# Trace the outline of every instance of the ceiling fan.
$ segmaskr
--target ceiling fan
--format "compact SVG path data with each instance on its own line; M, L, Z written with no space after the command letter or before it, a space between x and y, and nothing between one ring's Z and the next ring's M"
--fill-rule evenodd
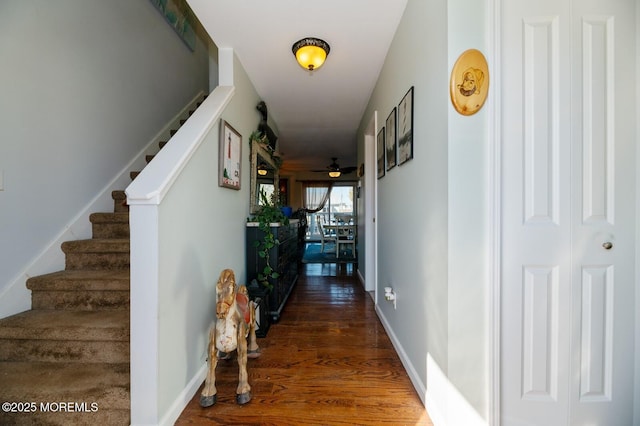
M332 157L332 163L323 170L311 170L314 172L324 172L324 173L328 172L329 176L333 178L337 178L342 174L347 174L351 173L358 168L354 166L341 168L337 162L337 157Z

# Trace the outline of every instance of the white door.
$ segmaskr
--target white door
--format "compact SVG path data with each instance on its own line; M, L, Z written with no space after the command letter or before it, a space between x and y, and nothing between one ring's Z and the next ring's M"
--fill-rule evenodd
M593 425L612 426L633 424L635 221L635 155L636 133L635 0L502 0L502 100L503 200L501 316L501 425Z
M375 291L374 300L377 304L377 227L375 222L377 214L377 180L376 176L377 158L376 151L377 111L375 111L365 131L365 142L364 140L365 152L364 195L365 204L364 211L364 221L358 223L359 228L358 233L364 236L364 250L365 254L364 258L365 286L365 291ZM362 230L360 227L364 227L364 234Z

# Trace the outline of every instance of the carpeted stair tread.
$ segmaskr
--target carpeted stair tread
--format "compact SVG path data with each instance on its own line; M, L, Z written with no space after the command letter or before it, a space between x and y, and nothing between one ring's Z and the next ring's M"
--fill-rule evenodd
M103 364L29 362L0 362L0 400L18 402L35 402L38 410L34 413L8 413L0 412L0 425L94 425L98 424L111 425L128 425L130 421L130 398L129 379L130 373L128 363ZM86 403L80 412L54 412L56 402ZM41 408L46 409L48 402L49 412L43 412ZM96 406L91 403L97 403L97 411L90 411Z
M125 224L129 222L129 216L128 212L100 212L98 213L92 213L90 216L90 222L94 224L103 223L125 223Z
M65 270L34 277L27 280L27 288L31 289L32 310L128 310L130 305L130 269L110 270L81 270Z
M112 269L127 269L130 265L130 239L122 239L110 238L106 239L94 239L63 242L61 246L65 256L65 265L67 270L76 270L83 269L87 270Z
M130 271L126 269L118 270L65 270L29 278L27 282L27 288L33 291L96 291L100 290L105 291L129 291L130 287Z
M121 201L125 201L126 199L126 194L124 190L113 190L112 193L112 198L115 200Z
M128 212L114 212L110 213L94 213L90 215L90 222L92 223L93 239L124 239L129 238L130 234L129 229L129 216Z
M129 212L129 207L127 203L127 199L126 194L124 190L113 190L112 193L112 197L114 201L114 212Z
M12 361L35 362L62 362L85 363L124 363L129 361L130 351L129 342L119 341L58 340L30 339L3 339L0 349L0 362Z
M4 426L86 426L104 425L113 426L119 425L126 426L130 426L130 417L129 410L104 410L93 413L67 413L59 412L39 413L27 416L23 414L11 413L0 416L0 424Z
M48 310L30 310L0 320L0 339L56 340L73 341L112 341L129 342L129 311L70 311Z
M73 252L89 252L96 253L94 252L115 253L129 253L130 249L130 243L129 239L96 239L76 240L63 242L61 246L63 251L66 253Z

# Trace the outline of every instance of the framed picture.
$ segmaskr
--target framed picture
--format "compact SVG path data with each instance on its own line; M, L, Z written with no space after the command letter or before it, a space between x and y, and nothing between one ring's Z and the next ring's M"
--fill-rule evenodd
M384 127L377 133L377 175L378 179L382 178L385 174L385 155L386 151L385 142L385 129Z
M402 99L398 107L398 121L397 125L398 135L398 166L413 158L413 103L414 87L412 86Z
M389 170L396 166L397 158L396 118L397 109L394 107L392 111L389 115L386 120L386 137L385 135L386 143L386 170Z
M172 27L188 47L191 51L195 51L196 41L196 35L194 27L195 18L193 13L185 0L151 0L151 2L163 16L168 24Z
M241 159L242 137L230 124L223 120L220 120L220 130L219 145L220 149L219 156L219 186L239 190L241 183Z

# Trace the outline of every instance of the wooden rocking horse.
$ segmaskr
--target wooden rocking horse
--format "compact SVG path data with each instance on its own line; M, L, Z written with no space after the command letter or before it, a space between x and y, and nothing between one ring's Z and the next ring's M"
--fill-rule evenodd
M215 371L220 353L226 355L236 349L239 368L239 381L236 393L236 403L245 404L251 400L251 388L248 382L247 365L247 358L256 358L261 355L256 341L255 326L255 303L249 300L247 288L243 285L236 286L234 271L225 268L221 273L216 286L217 297L216 312L216 324L210 328L209 339L208 373L200 399L200 406L207 407L214 405L217 400L217 390L215 386Z

